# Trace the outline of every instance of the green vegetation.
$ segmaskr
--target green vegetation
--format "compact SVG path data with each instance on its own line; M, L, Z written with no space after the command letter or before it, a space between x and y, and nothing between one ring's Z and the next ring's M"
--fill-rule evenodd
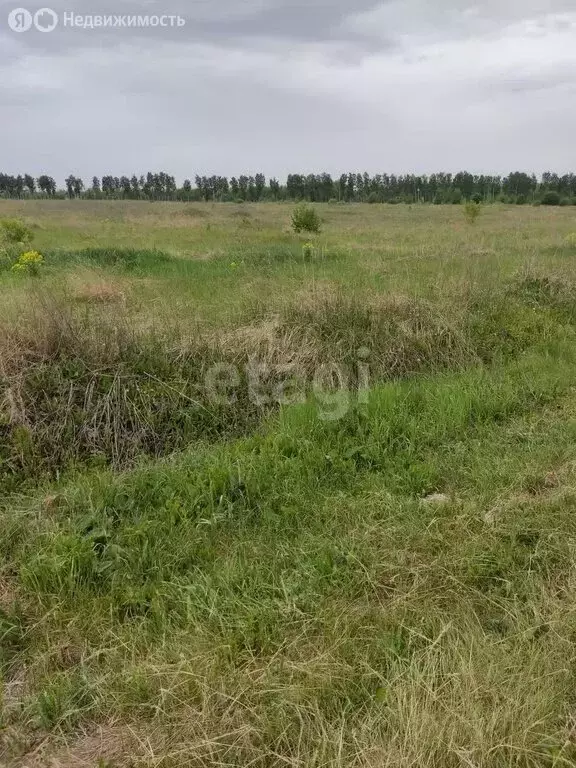
M213 201L232 203L282 201L324 203L330 202L409 203L459 204L463 202L496 203L565 205L576 204L576 173L566 173L561 176L547 171L540 178L516 170L505 176L477 174L462 171L456 174L440 172L427 175L403 174L375 174L347 172L334 179L329 173L289 173L284 184L273 177L267 181L263 173L233 177L195 175L194 186L189 178L179 187L174 176L165 172L150 172L141 175L93 177L90 185L72 174L65 179L65 188L60 188L52 177L43 175L36 179L29 174L10 175L0 172L0 198L25 199L46 198L51 199L180 201L185 202Z
M464 211L465 217L469 224L474 224L477 220L481 213L481 206L479 202L471 201L466 203L464 207Z
M294 209L292 216L292 227L295 233L299 233L304 232L316 234L320 232L321 224L320 218L316 210L311 205L301 204Z
M25 225L25 224L17 219L7 219L0 221L0 245L14 245L27 243L32 240L32 233Z
M554 206L560 205L562 199L560 195L557 191L547 191L543 196L541 201L543 205Z
M574 705L576 642L574 505L576 501L576 271L573 208L486 206L472 230L459 207L317 206L324 230L307 243L291 231L293 206L28 202L2 202L0 213L21 220L44 258L36 276L0 265L0 757L3 766L220 767L505 768L576 767Z

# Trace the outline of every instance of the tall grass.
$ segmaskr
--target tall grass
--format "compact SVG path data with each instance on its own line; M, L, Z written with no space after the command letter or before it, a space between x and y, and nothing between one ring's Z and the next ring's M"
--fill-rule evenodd
M20 480L57 473L83 464L127 467L141 456L163 456L199 440L216 440L248 433L281 402L274 394L287 380L294 381L299 397L309 397L317 380L325 387L344 386L353 394L376 383L428 372L461 369L474 363L517 354L530 346L532 338L559 335L561 327L550 312L564 310L571 295L534 294L533 280L504 288L487 303L484 296L468 297L468 305L450 318L428 303L405 298L355 297L339 292L312 292L270 314L266 308L252 307L243 328L218 334L197 328L136 328L118 295L99 283L97 291L77 293L75 302L36 290L34 302L14 313L0 343L2 372L0 388L2 478L6 488L16 488ZM209 385L216 366L234 369L233 387L222 401ZM252 380L255 369L260 379L259 394L255 394Z

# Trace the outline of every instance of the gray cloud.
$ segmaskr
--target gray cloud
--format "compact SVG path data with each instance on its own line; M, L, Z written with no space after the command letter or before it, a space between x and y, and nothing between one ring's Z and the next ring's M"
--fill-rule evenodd
M181 29L107 30L58 29L47 35L32 31L18 35L0 26L0 143L5 148L4 172L51 172L61 180L66 173L129 173L162 167L181 178L197 173L236 173L259 170L283 176L290 170L430 171L439 169L505 172L511 168L567 170L572 161L573 127L576 120L576 11L571 0L486 0L477 5L471 0L445 0L441 7L424 0L365 0L352 4L343 0L232 0L184 2L75 0L72 8L63 0L45 0L56 10L83 14L181 14L188 24ZM1 25L15 4L0 0Z

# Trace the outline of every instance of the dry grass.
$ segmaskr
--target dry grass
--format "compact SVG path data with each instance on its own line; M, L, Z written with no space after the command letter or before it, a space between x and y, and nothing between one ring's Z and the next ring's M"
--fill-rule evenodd
M474 361L473 344L462 327L450 322L430 305L405 297L364 296L360 302L339 292L327 292L323 290L301 293L296 303L288 302L274 315L222 335L223 349L236 350L241 359L256 359L270 369L291 368L309 380L320 367L336 364L343 366L346 373L351 375L359 360L369 360L375 379L384 380L432 369L455 368Z
M146 755L145 745L148 737L144 734L140 736L127 727L112 724L108 725L99 725L78 735L74 742L59 747L42 741L28 752L26 756L13 764L13 768L99 768L99 766L119 766L125 764L127 755L133 765Z
M67 278L67 290L73 300L81 302L111 304L126 304L127 294L126 282L114 281L107 276L94 270L89 270L80 268Z

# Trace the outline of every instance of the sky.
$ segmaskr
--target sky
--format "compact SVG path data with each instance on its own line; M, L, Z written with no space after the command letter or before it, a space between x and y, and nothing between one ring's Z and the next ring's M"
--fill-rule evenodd
M425 173L463 170L481 173L576 171L576 0L277 0L44 0L60 19L53 32L11 30L8 14L21 4L0 0L0 172L50 174L60 183L69 172L87 179L109 173L116 176L164 170L182 180L198 174L234 175L260 172L283 179L291 172ZM85 29L63 25L64 15L175 15L185 20L184 26ZM43 6L20 0L32 15Z

